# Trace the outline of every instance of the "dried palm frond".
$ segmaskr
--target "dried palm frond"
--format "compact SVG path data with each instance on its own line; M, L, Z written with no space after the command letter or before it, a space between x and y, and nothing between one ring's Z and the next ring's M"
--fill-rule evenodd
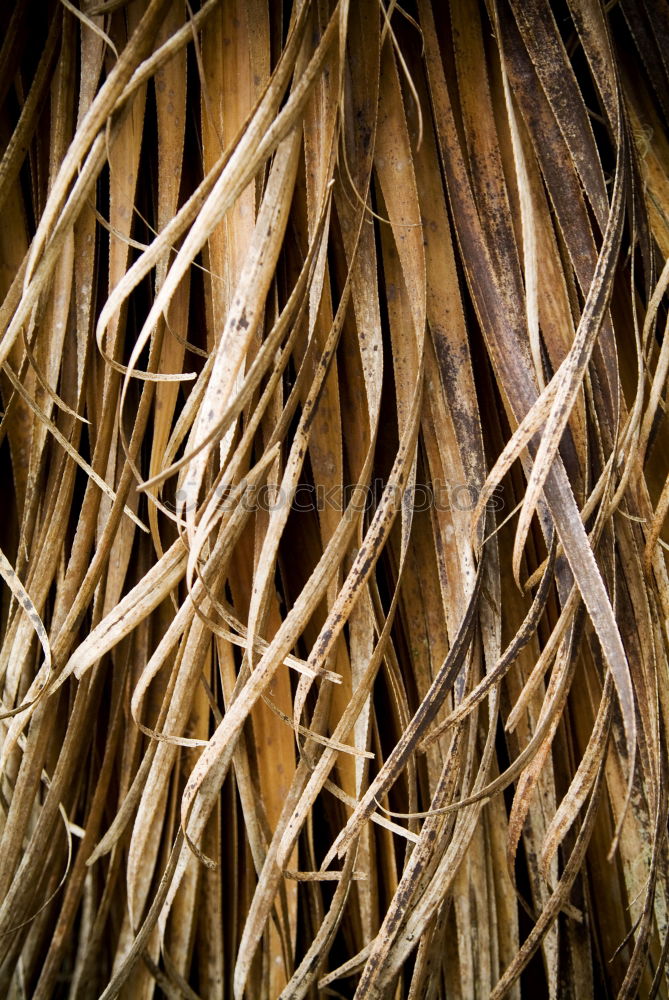
M285 997L668 997L669 879L667 776L669 582L663 533L669 502L667 288L669 284L669 12L662 0L454 0L401 5L374 0L202 0L20 0L1 9L0 96L2 100L0 330L3 522L0 530L1 620L0 994L13 998Z

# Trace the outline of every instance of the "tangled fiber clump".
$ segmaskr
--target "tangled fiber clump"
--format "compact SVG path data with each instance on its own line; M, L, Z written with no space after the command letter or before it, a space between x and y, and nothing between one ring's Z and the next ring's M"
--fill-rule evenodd
M660 0L416 0L407 6L375 0L19 0L0 9L2 129L0 168L1 614L0 995L33 998L299 998L668 997L669 885L667 770L669 592L663 524L669 506L666 299L669 277L669 8Z

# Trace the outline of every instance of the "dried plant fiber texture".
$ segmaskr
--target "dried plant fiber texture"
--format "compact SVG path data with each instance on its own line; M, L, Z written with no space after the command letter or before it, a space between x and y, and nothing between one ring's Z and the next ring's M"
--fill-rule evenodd
M669 8L664 0L15 0L0 7L0 996L14 1000L303 1000L502 1000L669 997L668 676L669 342Z

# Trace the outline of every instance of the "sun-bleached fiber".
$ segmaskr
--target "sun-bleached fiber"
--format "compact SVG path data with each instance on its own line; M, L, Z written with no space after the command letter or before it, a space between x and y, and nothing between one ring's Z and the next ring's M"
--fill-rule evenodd
M355 0L23 0L0 7L0 497L0 994L9 998L287 1000L331 994L359 998L665 997L669 940L666 762L669 727L669 469L667 299L669 287L669 21L663 0L445 0Z

